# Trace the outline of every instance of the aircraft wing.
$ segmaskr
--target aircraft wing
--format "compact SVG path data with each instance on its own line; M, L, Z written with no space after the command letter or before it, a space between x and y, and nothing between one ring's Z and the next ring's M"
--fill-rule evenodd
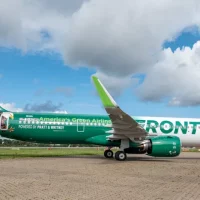
M133 141L140 140L144 140L144 139L147 135L147 134L146 130L142 127L131 117L120 109L120 108L98 78L96 76L92 76L92 79L99 95L104 106L106 111L108 114L111 120L113 129L109 132L107 133L113 134L108 137L111 140L127 139L128 138L132 140Z

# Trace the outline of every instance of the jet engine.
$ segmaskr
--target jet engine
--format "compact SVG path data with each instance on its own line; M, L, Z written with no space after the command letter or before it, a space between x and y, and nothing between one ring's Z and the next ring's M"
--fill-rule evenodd
M150 156L161 157L174 157L179 155L181 151L181 143L179 138L175 136L159 136L145 140L141 143L140 143L139 147L132 147L125 149L126 154L127 153L138 154L143 154L145 153Z

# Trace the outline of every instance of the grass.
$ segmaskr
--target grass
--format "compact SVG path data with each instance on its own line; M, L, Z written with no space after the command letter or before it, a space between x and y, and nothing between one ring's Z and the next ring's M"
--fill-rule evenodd
M52 149L46 148L36 148L34 149L30 148L25 149L21 148L10 148L6 149L0 149L0 159L12 158L39 157L56 157L65 156L92 155L103 155L104 149L105 148L59 148L50 148Z
M69 156L88 155L103 155L104 151L104 149L103 147L99 148L89 148L85 147L87 148L0 148L0 159L6 159L21 158L40 157L54 157ZM200 152L196 149L189 149L185 152ZM113 151L116 151L114 148Z
M188 149L182 149L182 152L200 152L200 150L195 148L194 149L192 148Z

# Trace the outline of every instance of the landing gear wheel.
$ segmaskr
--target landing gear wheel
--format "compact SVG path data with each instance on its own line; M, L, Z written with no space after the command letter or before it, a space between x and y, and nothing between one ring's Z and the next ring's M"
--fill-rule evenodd
M105 150L104 152L104 156L107 158L113 158L113 151L109 150Z
M117 151L115 154L115 159L121 161L127 160L126 159L127 157L125 152L123 151Z

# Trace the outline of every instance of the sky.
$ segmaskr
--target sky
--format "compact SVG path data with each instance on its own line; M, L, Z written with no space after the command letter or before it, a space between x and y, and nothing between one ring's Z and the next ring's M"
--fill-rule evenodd
M99 98L91 81L91 75L97 75L124 111L133 116L200 117L200 28L200 2L196 0L179 0L175 1L169 0L146 0L137 1L127 0L123 1L117 0L55 0L0 0L0 80L1 86L0 105L11 111L50 112L84 114L106 114Z

